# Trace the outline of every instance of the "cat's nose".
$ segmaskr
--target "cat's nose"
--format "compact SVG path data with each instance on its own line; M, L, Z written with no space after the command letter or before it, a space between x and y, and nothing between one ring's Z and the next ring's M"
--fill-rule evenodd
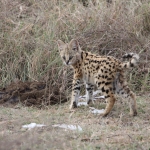
M69 60L65 63L68 65L69 64Z

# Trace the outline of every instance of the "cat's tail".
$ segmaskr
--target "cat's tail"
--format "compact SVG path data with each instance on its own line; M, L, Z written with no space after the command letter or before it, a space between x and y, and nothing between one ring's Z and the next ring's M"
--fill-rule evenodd
M121 66L124 68L128 68L136 66L137 63L139 59L139 55L135 53L128 53L122 56L124 57L121 58L131 59L127 62L123 62Z

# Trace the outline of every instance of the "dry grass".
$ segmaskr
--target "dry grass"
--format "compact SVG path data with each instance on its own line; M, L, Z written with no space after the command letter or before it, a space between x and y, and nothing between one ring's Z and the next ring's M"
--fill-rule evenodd
M57 150L95 150L99 149L103 150L108 149L114 150L119 149L134 150L132 149L143 150L148 150L150 147L150 136L150 115L149 102L150 98L142 96L137 98L138 110L138 116L133 118L129 114L128 106L127 102L122 103L118 100L110 115L106 118L102 118L98 115L94 115L90 113L87 107L78 108L75 112L68 112L68 104L58 105L51 107L47 110L41 110L30 107L30 108L19 105L15 108L9 108L1 107L0 111L1 115L0 126L0 149L3 150L17 149L26 150L48 149ZM52 127L52 125L57 124L63 124L63 123L76 125L80 125L84 131L81 132L77 131L73 131L57 128ZM21 127L22 125L32 123L30 122L35 122L39 124L44 124L48 126L41 128L37 128L29 130L23 130ZM104 107L104 104L99 104L94 107L100 108Z
M79 1L60 1L52 0L50 1L46 0L42 1L26 0L28 1L20 0L16 0L12 2L11 0L2 0L0 3L0 17L1 21L0 26L0 68L1 75L0 77L1 81L0 86L4 87L9 84L17 78L22 81L44 81L54 86L59 87L56 83L60 82L65 88L67 86L66 77L67 76L61 65L61 61L57 52L57 46L56 41L60 39L67 43L71 38L75 38L79 39L80 45L84 50L93 51L100 54L111 55L120 58L121 55L127 52L131 51L139 53L141 58L140 63L139 72L143 71L145 77L145 74L149 76L149 61L150 57L149 50L150 46L149 35L149 15L150 5L148 0L128 1L118 0L114 2L108 7L107 3L103 0L97 1L88 0L88 7L84 7ZM143 88L147 90L147 86L149 90L149 85L145 84ZM149 79L145 82L149 83ZM63 75L60 79L60 74ZM66 90L63 87L62 90Z
M150 99L148 93L150 89L150 55L149 51L150 47L150 4L149 0L115 0L112 4L108 5L105 0L88 0L88 7L84 7L82 3L76 0L72 1L66 0L12 0L1 0L0 3L0 84L1 88L9 86L11 83L19 80L25 82L43 82L48 85L50 90L57 89L68 96L68 92L72 75L70 70L63 66L57 50L56 40L60 39L66 42L75 37L79 40L81 47L85 50L104 55L112 55L118 58L124 53L132 51L140 54L140 62L138 67L134 71L129 71L128 76L129 83L133 90L146 94L138 96L138 116L133 118L128 115L128 107L124 104L117 102L111 114L106 118L101 118L90 113L88 108L80 108L71 114L68 110L68 104L49 106L47 110L24 107L19 104L15 107L11 108L1 107L0 112L1 116L0 121L0 149L4 150L15 149L29 150L30 149L58 149L73 150L77 149L81 150L107 149L150 149L149 140L150 131L149 114L150 114L149 103ZM83 129L83 133L69 131L65 131L61 129L53 128L52 125L58 123L79 124ZM30 122L43 123L48 126L42 129L34 129L30 131L23 131L21 128L22 125ZM49 91L49 95L53 94Z

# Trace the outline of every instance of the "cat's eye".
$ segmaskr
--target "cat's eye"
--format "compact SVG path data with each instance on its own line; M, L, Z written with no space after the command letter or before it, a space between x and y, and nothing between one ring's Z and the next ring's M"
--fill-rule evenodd
M72 56L70 56L69 59L70 60L74 57Z
M66 59L65 56L61 57L65 60Z
M75 47L71 49L74 51L76 51L78 49Z

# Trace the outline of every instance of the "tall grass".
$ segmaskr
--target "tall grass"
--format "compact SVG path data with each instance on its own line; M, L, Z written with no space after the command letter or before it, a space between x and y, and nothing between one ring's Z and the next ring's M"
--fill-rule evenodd
M148 0L135 0L131 1L117 0L108 6L106 1L101 0L93 2L94 1L89 0L88 7L84 7L83 4L76 0L72 1L62 0L63 1L55 0L25 0L2 0L0 3L0 20L1 18L0 27L0 69L1 75L0 77L1 81L0 86L3 87L8 84L9 84L17 78L23 81L39 81L41 80L50 81L49 83L54 85L58 82L63 85L67 85L66 76L70 76L71 73L66 74L66 68L63 67L58 53L56 41L60 39L67 43L72 38L76 38L79 40L81 47L85 50L93 51L96 53L114 55L116 58L127 52L132 51L139 53L141 57L140 62L141 67L139 69L149 68L150 52L149 54L150 42L150 15L149 17L150 4ZM146 73L146 83L148 83L149 79L148 73Z

